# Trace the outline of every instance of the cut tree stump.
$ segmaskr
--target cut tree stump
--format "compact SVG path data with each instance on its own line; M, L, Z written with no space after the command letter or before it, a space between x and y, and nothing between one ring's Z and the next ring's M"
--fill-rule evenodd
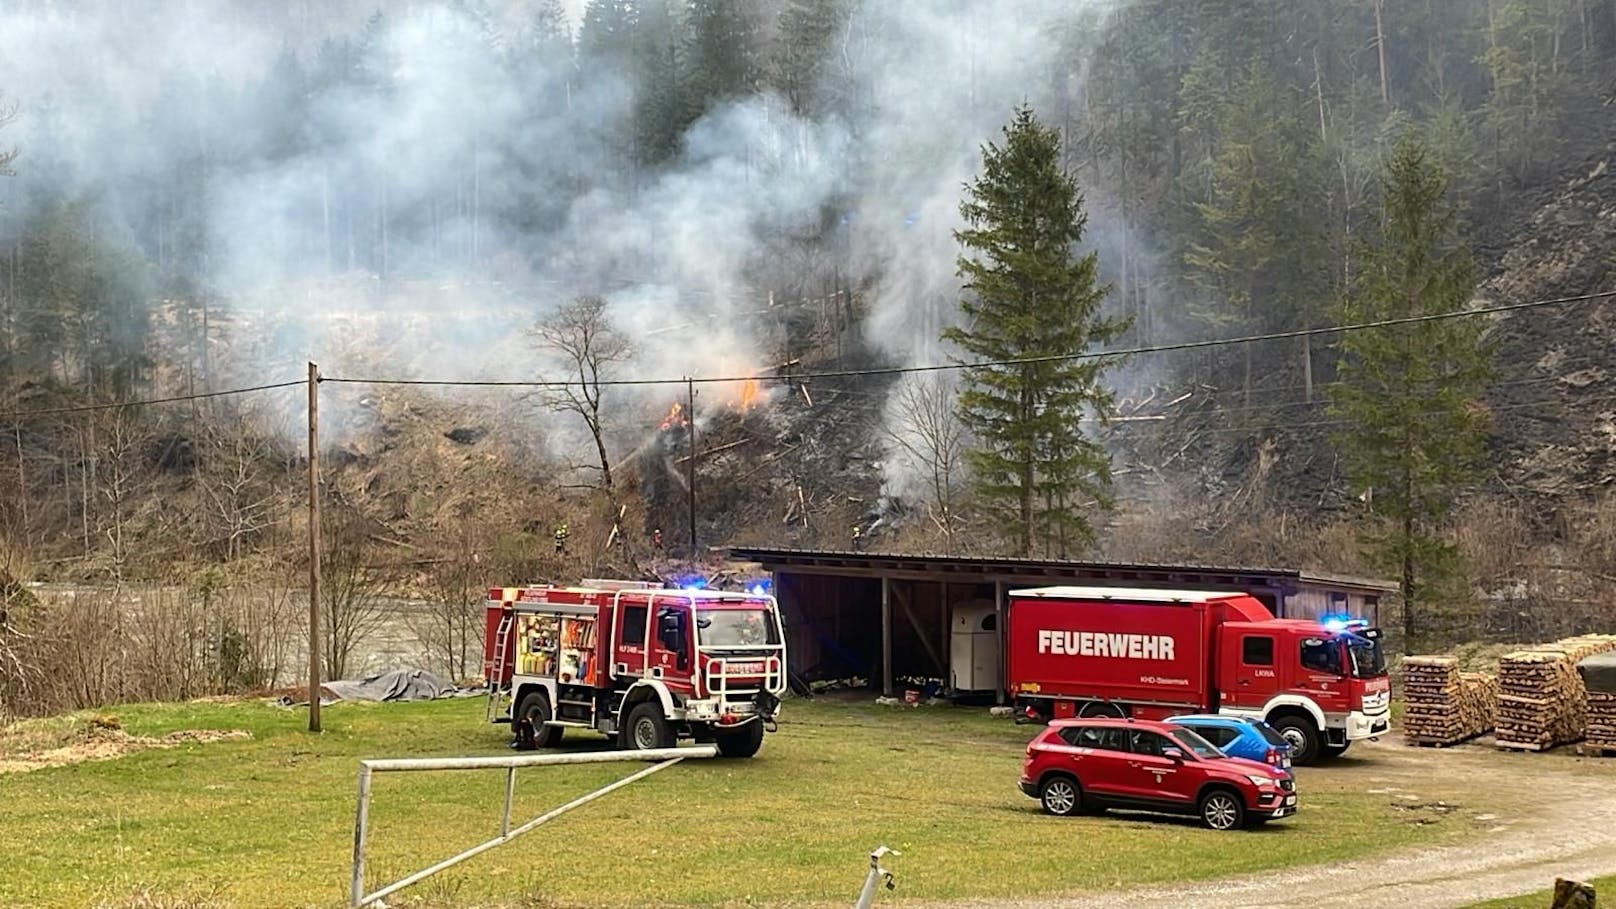
M1596 892L1593 887L1584 883L1558 878L1555 882L1553 900L1550 909L1595 909Z

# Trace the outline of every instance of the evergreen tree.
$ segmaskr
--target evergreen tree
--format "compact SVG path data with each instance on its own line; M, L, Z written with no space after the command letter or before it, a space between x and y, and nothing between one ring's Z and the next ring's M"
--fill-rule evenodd
M1040 124L1029 107L1020 107L1004 133L1004 144L984 147L983 173L970 184L960 210L966 226L955 234L963 249L957 264L966 294L961 300L964 327L948 328L942 336L982 365L965 369L959 403L961 420L974 436L967 458L976 491L987 510L1012 532L1015 555L1031 556L1035 539L1043 539L1046 551L1062 556L1093 541L1090 509L1111 507L1109 453L1082 433L1080 421L1086 414L1106 418L1114 405L1112 393L1100 383L1102 374L1113 362L1103 358L1071 359L1116 336L1127 326L1099 313L1109 288L1097 282L1097 254L1074 256L1088 220L1076 184L1061 168L1058 133Z
M761 5L749 0L690 0L688 14L690 34L689 61L689 89L686 99L691 123L718 103L745 96L759 88L762 72L760 46L761 24L759 20Z
M1221 113L1221 146L1204 171L1208 198L1194 206L1199 225L1185 260L1190 279L1219 295L1228 315L1209 319L1217 323L1233 317L1253 329L1307 326L1319 321L1327 264L1321 186L1325 185L1323 162L1314 143L1317 131L1302 120L1296 101L1278 88L1270 75L1252 66Z
M581 56L621 66L631 60L633 35L639 16L639 3L635 0L589 0L585 9L579 35L579 52Z
M682 69L683 56L677 12L672 5L672 0L644 0L636 28L634 74L637 85L634 120L636 158L641 164L654 165L670 160L677 154L683 132L694 118L685 101L687 78Z
M807 116L816 112L820 95L820 82L833 41L849 13L847 0L787 0L778 17L778 47L771 64L771 81L798 116Z
M1341 340L1340 382L1332 388L1335 413L1349 426L1336 439L1353 489L1389 527L1386 533L1377 528L1364 538L1367 554L1399 575L1405 606L1404 645L1409 648L1416 632L1414 617L1428 590L1455 573L1459 556L1441 534L1456 496L1476 478L1487 435L1487 420L1478 403L1491 376L1491 353L1482 336L1484 324L1475 318L1448 318L1349 332ZM1456 218L1446 200L1447 180L1420 137L1408 132L1393 150L1381 183L1384 218L1378 243L1362 251L1355 282L1339 309L1343 323L1355 323L1432 316L1462 310L1476 286L1476 267L1458 238Z

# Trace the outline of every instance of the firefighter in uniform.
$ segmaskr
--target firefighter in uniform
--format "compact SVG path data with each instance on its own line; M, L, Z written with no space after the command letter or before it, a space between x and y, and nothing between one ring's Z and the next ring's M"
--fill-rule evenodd
M564 553L566 544L569 534L568 525L564 522L555 529L554 538L555 554L560 555Z
M659 552L663 551L663 538L662 531L658 528L653 531L653 544L655 549Z
M852 526L851 540L853 550L859 550L861 547L863 533L860 525L856 524Z

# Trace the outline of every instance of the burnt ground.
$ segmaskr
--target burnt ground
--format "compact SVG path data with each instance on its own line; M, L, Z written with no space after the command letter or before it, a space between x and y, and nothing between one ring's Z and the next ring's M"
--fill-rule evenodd
M1329 439L1344 428L1331 420L1320 385L1334 379L1328 336L1312 339L1313 393L1309 401L1303 367L1303 341L1296 339L1252 344L1252 387L1245 389L1245 352L1234 347L1176 353L1171 375L1122 399L1122 419L1106 436L1117 458L1121 498L1143 508L1177 504L1196 533L1214 535L1257 505L1276 504L1291 512L1329 517L1353 508ZM1485 401L1493 416L1492 471L1481 493L1513 501L1541 523L1534 530L1547 536L1559 532L1556 513L1568 503L1616 484L1616 397L1609 384L1616 362L1616 299L1563 304L1492 316L1487 340L1496 346L1497 378ZM1540 186L1489 194L1489 217L1472 221L1475 252L1486 277L1473 304L1482 307L1616 291L1616 137L1588 137L1588 154Z
M1325 909L1404 905L1441 909L1547 889L1557 876L1585 880L1616 872L1616 759L1579 758L1571 748L1548 754L1508 754L1495 751L1486 739L1448 749L1409 748L1395 735L1376 743L1359 743L1349 759L1332 766L1303 770L1299 788L1304 800L1307 775L1328 774L1362 790L1366 798L1390 799L1417 809L1446 808L1466 814L1480 832L1448 846L1422 848L1378 857L1183 885L1035 900L973 901L947 904L954 909L1099 909L1103 907L1175 906L1179 909L1231 909L1244 906ZM1520 786L1528 774L1533 785Z

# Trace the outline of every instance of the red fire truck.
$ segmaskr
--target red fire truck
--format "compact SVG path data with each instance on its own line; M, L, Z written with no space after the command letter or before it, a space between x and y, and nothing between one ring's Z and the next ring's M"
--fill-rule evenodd
M1294 745L1293 760L1302 765L1345 752L1353 741L1378 737L1389 729L1389 683L1378 631L1364 622L1275 619L1255 598L1239 593L1094 587L1050 587L1010 591L1006 616L1006 685L1024 717L1042 721L1057 717L1128 716L1154 720L1187 713L1212 712L1263 719Z
M484 670L490 689L488 712L492 722L513 723L518 747L554 747L566 728L590 728L616 738L624 749L671 748L681 736L715 743L725 757L750 757L760 749L765 730L773 731L787 682L785 645L777 604L772 597L747 593L670 589L634 582L593 582L587 587L491 588L487 604Z

